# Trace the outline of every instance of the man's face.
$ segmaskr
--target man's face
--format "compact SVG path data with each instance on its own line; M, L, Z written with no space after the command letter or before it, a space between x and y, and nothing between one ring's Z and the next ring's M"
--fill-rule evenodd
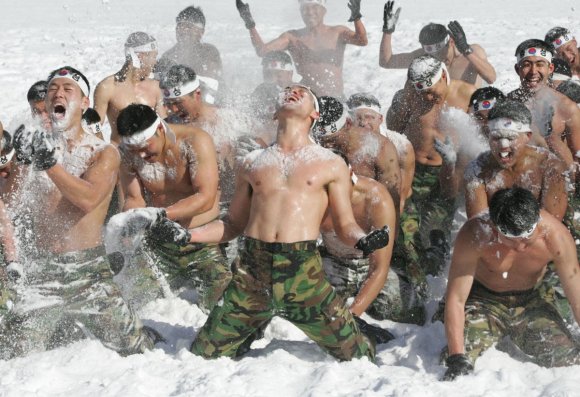
M539 56L530 56L521 60L516 66L516 71L519 75L522 87L529 90L534 91L547 84L549 77L555 67L544 58Z
M199 90L193 91L193 93L172 99L165 99L164 103L170 114L180 119L184 123L189 123L194 121L199 110L201 99L201 95Z
M300 8L301 15L306 27L315 27L321 25L323 22L324 17L326 13L326 9L322 6L317 4L304 4Z
M293 71L280 70L272 69L268 69L264 68L263 71L264 82L271 83L275 84L280 87L286 87L292 84Z
M448 59L451 59L454 51L455 46L454 45L453 39L450 38L448 43L442 48L438 51L429 55L431 55L437 59L442 62L444 62Z
M361 127L376 133L380 133L380 127L383 121L383 116L375 111L374 110L361 108L355 111L355 121L357 126Z
M44 100L38 101L29 101L31 111L33 118L41 124L43 128L48 129L50 128L50 119L49 114L46 108L46 104Z
M159 125L154 135L150 138L146 140L143 144L139 145L125 145L125 147L131 154L140 158L149 163L155 163L159 158L163 151L164 145L164 133L163 128Z
M179 22L176 26L176 38L178 42L193 43L199 43L204 35L205 29L199 25L189 22Z
M567 43L556 50L556 57L565 60L569 64L572 69L578 66L578 62L580 62L579 57L579 52L576 39L573 39Z
M154 51L142 52L138 52L137 55L141 64L140 71L143 76L149 76L157 62L158 51Z
M59 130L66 130L72 127L77 123L81 123L82 113L89 105L88 97L84 96L79 86L72 80L68 78L53 78L48 87L46 99L46 109L50 118L51 122L53 128Z
M502 244L511 249L520 252L524 251L535 242L539 234L537 230L538 229L537 224L530 226L531 234L527 235L523 237L509 237L503 234L500 229L496 226L495 228L498 234L499 239Z
M531 132L523 133L501 130L500 131L494 130L489 133L488 141L490 146L491 153L501 168L512 168L524 153L525 146L529 141L531 136Z
M421 98L424 102L433 103L438 103L444 98L448 88L446 81L446 72L444 71L441 79L430 88L425 90L417 91L417 93Z
M288 112L301 115L305 117L310 117L316 120L319 116L319 113L315 109L314 100L314 96L308 88L298 85L293 85L284 89L280 94L276 115Z
M469 112L473 119L475 120L479 127L481 132L487 138L489 138L489 129L487 125L489 110L482 110L474 111L472 107L470 107L470 111Z

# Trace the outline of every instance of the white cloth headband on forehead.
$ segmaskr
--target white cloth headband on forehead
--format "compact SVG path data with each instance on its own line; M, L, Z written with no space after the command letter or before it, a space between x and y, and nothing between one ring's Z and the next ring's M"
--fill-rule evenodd
M522 61L524 59L531 56L536 56L541 57L545 59L550 63L552 62L552 53L547 50L542 48L536 47L530 47L530 48L523 50L520 51L517 56L517 61L518 63Z
M126 51L127 50L131 49L134 53L147 52L155 51L158 49L156 40L139 46L125 46Z
M366 109L371 110L377 113L382 114L381 111L381 107L376 105L366 104L361 104L358 106L356 106L350 109L354 112L357 110L362 109Z
M320 136L329 136L339 131L343 128L347 121L348 117L348 112L346 108L347 107L343 108L343 113L339 119L337 121L333 122L326 126L320 126L318 130L322 133L318 135Z
M473 106L474 111L487 110L491 110L495 105L497 101L495 98L490 98L492 99L487 99L479 101L474 101Z
M71 80L75 82L79 87L85 96L90 96L90 91L89 87L83 78L77 73L72 72L66 69L62 69L55 74L48 83L49 87L51 82L55 79L60 78L66 78Z
M273 60L265 64L265 68L268 70L292 71L293 71L293 69L292 64L285 63L285 62Z
M575 39L575 37L568 33L566 33L559 37L555 40L552 43L555 49L558 49L566 44L571 41Z
M441 63L439 70L435 74L435 75L428 79L424 80L414 81L413 84L414 88L418 91L426 90L430 88L438 82L441 78L444 70L446 72L446 76L447 84L448 86L450 83L450 79L449 74L446 69L445 64Z
M326 0L299 0L300 6L302 6L310 4L314 4L319 5L325 8L326 10Z
M151 126L141 131L130 136L123 136L121 139L123 144L127 146L142 146L149 139L154 136L160 123L165 130L165 127L162 120L158 115L157 118Z
M200 86L200 81L198 77L196 77L195 80L171 88L167 88L163 90L163 94L165 99L173 99L181 97L189 94L197 90Z
M9 153L0 156L0 169L4 169L9 163L12 159L15 153L15 149L12 149Z
M538 223L539 222L535 222L529 229L522 232L521 234L517 235L507 232L509 231L503 230L498 225L497 227L498 231L503 235L508 238L529 238L533 233L537 227Z
M532 130L530 124L520 122L507 118L497 118L499 119L494 119L488 122L488 127L490 131L500 131L505 130L519 133L522 132L527 132Z
M447 35L444 40L438 43L426 45L422 45L423 50L428 54L433 54L438 52L442 49L448 44L449 40L449 35Z

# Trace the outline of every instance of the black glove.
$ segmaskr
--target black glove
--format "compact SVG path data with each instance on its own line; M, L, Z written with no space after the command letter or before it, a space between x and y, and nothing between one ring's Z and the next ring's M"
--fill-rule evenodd
M472 48L470 46L467 42L465 34L463 29L458 21L451 21L448 25L449 30L451 35L455 42L455 44L460 53L464 55L468 55L473 52Z
M395 336L387 330L374 325L369 324L364 320L357 316L353 315L354 318L361 332L368 337L375 340L377 344L387 343L395 338Z
M152 225L148 233L148 237L160 244L173 243L177 244L179 246L184 246L189 243L191 236L190 232L179 224L165 217Z
M249 4L245 3L244 3L240 0L236 0L236 6L240 15L244 22L247 29L251 29L255 27L255 23L251 13L250 10Z
M384 33L392 34L395 30L396 24L398 21L401 10L400 6L393 15L394 1L387 1L384 6L384 10L383 21L384 21L383 28Z
M364 237L359 240L355 246L356 249L363 251L364 258L366 257L376 250L387 246L389 242L389 237L390 229L387 225L382 228L371 232Z
M17 282L18 281L22 278L23 272L23 268L21 264L17 262L13 261L6 264L6 274L9 280L13 282Z
M50 136L46 133L42 131L36 131L32 140L33 152L33 159L34 169L38 171L44 171L49 169L57 163L57 160L55 156L56 148Z
M164 208L149 207L144 208L139 208L130 210L124 213L118 214L111 218L112 221L117 215L121 217L121 227L120 238L129 238L134 236L144 230L151 230L155 224L159 223L164 218L166 218L166 212ZM113 224L110 220L109 224Z
M27 130L23 124L15 131L13 139L13 144L15 151L16 158L18 162L27 165L32 163L33 151L32 143L35 132Z
M361 0L349 0L348 6L351 11L351 15L348 21L353 22L361 18L363 16L360 12L360 6Z
M446 360L446 365L448 368L444 375L442 380L447 381L454 380L457 376L462 375L466 375L472 372L474 368L465 354L456 354L449 356Z

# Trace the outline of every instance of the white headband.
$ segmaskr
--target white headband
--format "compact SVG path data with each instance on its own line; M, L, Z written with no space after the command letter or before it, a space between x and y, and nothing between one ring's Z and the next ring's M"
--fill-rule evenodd
M345 107L341 116L337 121L333 122L328 125L324 126L319 126L319 132L318 137L323 137L332 135L337 132L341 130L344 126L349 116L348 110Z
M141 46L125 46L126 51L127 50L133 50L133 52L138 53L156 51L157 51L158 48L157 43L155 40L148 43L140 45Z
M65 78L74 81L79 87L85 96L89 97L90 93L89 87L83 78L77 73L75 73L63 68L57 72L55 74L52 78L48 83L48 87L54 79L61 78Z
M441 42L433 44L426 45L422 45L423 50L428 54L433 54L438 52L442 49L448 44L449 40L449 35L447 35Z
M196 77L195 80L170 88L165 88L163 91L164 99L175 99L189 94L197 90L200 86L200 81L198 77Z
M205 28L204 24L203 24L199 22L193 22L182 20L177 22L178 24L187 25L197 28L201 30L204 30Z
M165 127L161 118L158 115L157 118L152 125L142 131L141 131L130 136L124 136L121 138L123 145L130 146L142 146L148 139L152 138L159 127L160 123L165 130Z
M294 70L291 64L276 60L272 60L263 66L268 70L273 70L288 71L292 71Z
M563 46L569 42L575 39L575 37L570 35L571 34L567 33L559 37L555 40L552 43L552 44L556 50Z
M299 0L300 5L301 7L306 5L313 4L319 5L325 8L326 10L326 0Z
M536 56L544 58L549 63L553 62L552 61L552 53L547 50L542 48L536 47L532 47L524 50L521 50L517 55L517 62L518 64L524 59L531 56Z
M500 131L505 130L518 133L531 131L530 124L527 124L520 122L507 118L497 118L499 119L494 119L488 122L488 127L490 131Z
M379 114L383 114L381 112L381 107L376 105L365 104L361 104L361 105L351 108L351 111L354 112L357 110L362 109L366 109L371 110Z
M520 234L519 235L515 235L506 231L502 230L499 226L496 225L497 230L504 236L508 238L528 238L532 235L536 228L539 222L535 222L528 230L524 231Z
M0 169L3 169L9 164L13 157L15 153L15 149L12 149L9 153L0 156Z
M487 110L491 110L495 105L498 99L494 98L490 98L492 99L488 99L479 101L474 101L473 106L474 111Z
M426 80L421 80L413 82L412 83L414 87L417 91L421 91L426 90L430 88L436 84L441 79L443 71L447 72L446 73L446 81L448 86L450 83L450 77L448 73L444 63L441 63L439 70L435 74L435 75L430 78Z
M553 73L551 79L554 81L565 81L571 79L571 76L569 76L559 73Z

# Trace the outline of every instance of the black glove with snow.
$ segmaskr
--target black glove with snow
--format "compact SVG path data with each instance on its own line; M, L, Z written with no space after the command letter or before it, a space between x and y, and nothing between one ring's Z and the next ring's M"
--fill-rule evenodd
M362 15L360 11L361 5L361 0L349 0L348 6L351 12L351 15L348 21L353 22L360 19Z
M33 148L32 144L33 138L38 131L33 131L27 130L24 125L20 125L14 134L13 141L13 145L15 152L16 159L19 163L28 165L32 163L33 153Z
M247 29L251 29L255 27L255 23L252 15L250 11L250 8L248 3L244 3L240 0L236 0L236 6L240 15L244 22Z
M353 315L354 319L362 333L370 338L375 340L377 344L387 343L395 338L395 336L387 330L374 325L369 324L364 320L357 316Z
M466 375L470 373L475 369L465 354L455 354L450 356L446 360L446 365L448 368L443 377L442 380L447 381L452 381L458 376L462 375Z
M36 131L32 140L34 169L38 171L44 171L50 169L57 163L56 154L56 147L53 142L53 141L49 135L43 131Z
M160 244L174 243L180 246L185 246L189 243L191 236L190 232L178 223L171 220L166 217L164 217L150 227L148 235L149 238Z
M383 228L373 231L368 234L364 237L359 240L355 246L355 248L361 250L363 253L364 257L368 257L371 253L388 245L389 241L389 237L390 229L386 224Z
M455 42L455 44L460 53L466 56L473 52L472 48L470 46L467 42L465 34L463 29L458 21L451 21L448 25L449 30L451 35Z
M395 30L396 25L398 21L401 10L401 7L397 8L397 9L393 14L394 1L387 1L384 6L383 25L383 32L385 33L392 34Z

